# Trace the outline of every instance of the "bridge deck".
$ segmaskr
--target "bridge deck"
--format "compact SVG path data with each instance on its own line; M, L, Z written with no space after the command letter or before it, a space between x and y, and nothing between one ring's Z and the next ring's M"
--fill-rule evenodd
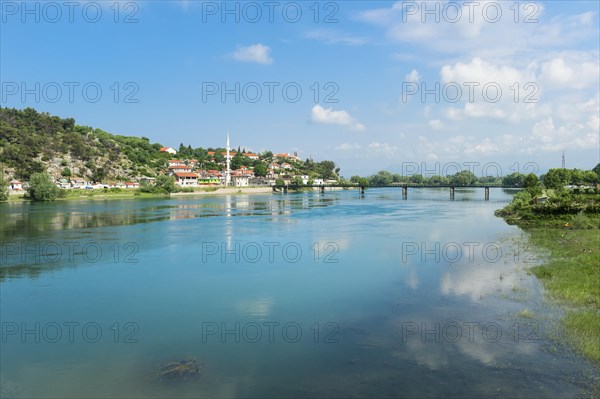
M494 188L517 189L521 189L522 187L499 185L429 185L407 184L378 185L351 185L347 184L329 185L295 185L292 184L288 185L273 185L272 188L344 188L355 188L359 189L374 188L456 188Z

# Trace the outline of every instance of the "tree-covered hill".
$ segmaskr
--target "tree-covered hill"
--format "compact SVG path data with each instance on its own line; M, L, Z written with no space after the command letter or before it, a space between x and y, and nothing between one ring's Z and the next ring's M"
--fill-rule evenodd
M133 179L144 176L156 176L165 172L167 167L167 162L173 155L159 151L163 145L151 142L145 137L113 135L100 129L77 125L73 118L62 118L28 108L21 110L0 107L0 161L7 176L27 181L33 173L46 171L54 178L79 177L99 182ZM269 164L286 162L291 166L285 173L291 175L304 175L326 179L337 178L340 169L331 161L315 162L311 160L302 161L295 159L280 159L269 150L259 154L259 159L251 159L242 155L246 151L239 148L232 160L232 170L244 166L255 169L257 176L264 175ZM205 169L223 170L224 165L223 148L194 148L180 144L176 158L183 160L196 160L198 165Z
M16 178L27 180L32 173L48 170L51 175L88 177L97 180L157 173L164 165L169 155L160 152L161 144L151 144L147 138L129 137L110 134L99 129L76 125L75 120L71 118L65 119L45 113L40 113L30 107L23 110L0 108L0 162L4 163L8 172Z

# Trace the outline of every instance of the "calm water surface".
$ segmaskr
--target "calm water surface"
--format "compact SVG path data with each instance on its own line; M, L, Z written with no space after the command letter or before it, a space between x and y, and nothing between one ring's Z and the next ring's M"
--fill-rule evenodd
M362 197L355 191L277 195L246 195L178 198L159 200L66 202L43 204L0 204L0 305L2 328L0 359L2 397L390 397L584 397L598 380L598 370L552 337L560 334L557 311L551 310L536 279L527 275L526 268L542 261L545 254L528 247L518 228L506 224L492 213L510 200L514 192L491 189L491 201L484 202L482 189L457 190L456 201L449 202L447 189L411 190L408 201L401 200L401 189L371 189ZM163 366L187 359L197 359L199 370L165 375Z

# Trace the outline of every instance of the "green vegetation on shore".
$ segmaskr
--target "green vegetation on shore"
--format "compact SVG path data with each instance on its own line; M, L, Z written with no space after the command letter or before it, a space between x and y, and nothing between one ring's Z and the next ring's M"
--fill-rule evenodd
M545 174L538 177L533 174L527 175L517 172L504 176L482 176L478 177L472 172L468 170L462 170L452 175L442 176L438 175L428 176L417 174L406 176L383 170L367 177L352 176L349 182L365 186L370 185L376 186L397 184L450 185L458 186L481 185L499 185L518 188L540 186L541 182L548 188L559 188L569 185L581 186L586 185L594 185L600 182L600 165L591 170L587 171L576 169L551 169Z
M134 181L143 177L157 177L167 172L168 161L176 157L186 162L193 160L196 166L206 170L223 170L225 163L224 148L203 147L193 148L180 142L176 156L160 150L165 146L159 143L152 143L145 137L114 135L97 128L77 125L73 118L62 118L28 108L21 110L0 107L0 168L4 169L5 179L15 178L26 182L36 173L48 172L53 179L66 178L80 178L98 183ZM287 157L267 150L253 157L243 156L248 152L238 147L231 159L232 170L244 167L254 171L255 175L260 177L265 176L271 163L281 164L286 163L285 173L291 175L305 175L311 178L334 179L339 178L339 169L333 161L327 160L316 162L311 159L301 160L295 157ZM224 137L216 137L210 141L224 141Z
M597 189L567 189L563 187L570 171L554 169L549 172L551 178L546 178L543 186L534 182L517 194L511 203L495 213L511 224L516 224L528 233L530 242L536 246L550 250L550 257L546 263L532 268L531 272L541 280L549 296L563 307L566 313L562 322L565 328L567 338L581 354L596 362L600 362L600 194Z

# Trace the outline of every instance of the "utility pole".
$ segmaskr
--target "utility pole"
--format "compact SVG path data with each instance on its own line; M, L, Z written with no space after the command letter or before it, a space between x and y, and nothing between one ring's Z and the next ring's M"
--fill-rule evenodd
M563 149L562 156L562 168L564 169L566 168L565 159L565 153Z

